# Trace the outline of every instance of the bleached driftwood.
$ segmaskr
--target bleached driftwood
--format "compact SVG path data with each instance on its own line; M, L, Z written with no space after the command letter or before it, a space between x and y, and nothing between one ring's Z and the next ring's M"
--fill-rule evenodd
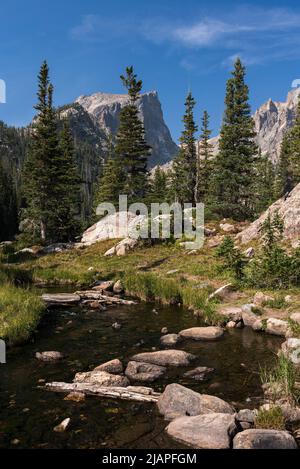
M151 388L140 386L116 387L102 387L98 385L92 385L88 383L74 383L54 382L46 383L44 388L50 391L67 393L74 392L80 392L88 395L92 395L100 397L143 402L157 402L160 395Z
M129 305L133 305L137 303L131 300L127 300L120 298L116 296L103 295L102 293L92 290L88 290L86 291L79 291L74 294L78 295L81 299L82 300L97 300L103 302L107 304L116 304Z
M57 294L44 294L43 293L42 298L48 306L55 305L67 305L78 304L81 300L80 296L76 294L60 293Z
M133 301L124 299L114 296L103 295L102 293L97 292L90 290L86 291L79 291L72 294L63 293L53 294L43 294L42 298L48 306L65 306L78 304L85 301L98 301L103 304L110 305L116 304L117 305L132 305L137 304Z

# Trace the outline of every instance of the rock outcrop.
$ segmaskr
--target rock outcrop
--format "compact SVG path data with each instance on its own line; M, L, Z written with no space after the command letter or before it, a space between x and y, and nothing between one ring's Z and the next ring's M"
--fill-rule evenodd
M261 429L251 429L238 433L233 440L233 449L297 449L297 444L293 437L286 431L271 430Z
M149 363L161 366L188 366L193 359L195 359L195 356L187 352L180 350L168 349L170 350L166 350L151 352L147 352L141 353L134 355L131 359L134 361L138 361L142 362Z
M157 164L169 162L175 156L178 151L178 147L173 141L169 130L165 123L161 106L157 92L153 91L141 95L138 105L141 117L144 123L147 143L152 147L152 153L149 159L149 167L153 167ZM75 105L80 106L87 113L95 127L104 131L106 135L111 133L115 135L118 129L119 123L119 115L121 110L128 102L128 96L124 94L117 94L103 93L99 92L88 96L81 96L75 101Z
M247 243L259 237L260 235L260 227L267 217L269 213L274 214L277 210L284 223L284 231L283 235L285 239L295 240L299 238L300 234L300 184L298 184L289 194L273 203L266 212L265 212L255 221L248 227L237 235L237 239L242 243Z

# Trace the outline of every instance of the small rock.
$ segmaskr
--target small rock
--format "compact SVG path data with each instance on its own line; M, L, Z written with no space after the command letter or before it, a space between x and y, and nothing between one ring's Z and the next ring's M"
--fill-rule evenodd
M160 338L160 342L162 346L169 347L177 345L182 339L181 339L180 335L176 334L166 334Z
M114 284L113 288L113 292L117 294L120 294L124 292L124 288L122 284L121 280L119 280Z
M273 335L283 336L284 337L288 335L289 331L289 326L287 321L282 320L275 318L268 318L267 323L266 332Z
M46 351L44 352L36 352L35 356L38 360L46 362L54 362L63 359L63 354L57 351Z
M195 356L182 350L170 349L168 350L164 350L152 352L146 352L137 354L132 357L131 360L138 361L155 364L161 366L188 366L192 360L196 358Z
M286 342L285 342L281 345L281 349L279 353L282 353L292 361L293 363L298 365L300 362L300 339L298 338L288 338Z
M160 377L166 372L166 368L161 366L140 362L130 361L127 366L125 374L130 380L135 381L148 382L152 382Z
M238 321L242 319L242 309L239 307L225 307L218 309L218 314L219 314L228 318L232 321Z
M72 392L68 394L64 399L66 401L81 402L85 400L85 394L81 392Z
M92 266L88 268L88 271L93 271L94 270L94 266L93 268Z
M180 271L178 269L174 269L169 271L168 270L167 275L172 275L177 273Z
M161 333L164 334L168 334L168 328L167 327L163 327L161 330Z
M263 429L249 429L242 432L238 433L235 437L233 441L233 449L297 449L297 445L294 439L287 431L283 431Z
M254 256L254 254L255 252L253 247L249 247L248 249L243 252L244 256L247 258L253 258Z
M216 236L212 238L207 240L207 246L210 248L214 248L219 246L222 242L224 238L223 236Z
M184 330L179 332L179 334L182 338L186 339L201 340L206 341L215 340L219 338L224 334L224 330L222 328L215 326L208 326L206 327L196 327Z
M227 233L235 233L236 231L236 229L234 225L227 223L223 224L220 224L220 228L223 229L221 230Z
M120 330L122 326L120 323L116 322L112 324L112 328L116 330Z
M226 324L226 328L231 329L231 328L235 328L236 327L236 323L234 321L230 321Z
M20 442L20 440L16 438L12 440L11 443L13 445L18 445Z
M118 359L114 359L100 365L96 367L95 367L93 371L103 371L114 374L119 374L123 372L123 367L122 362Z
M274 297L267 295L266 295L262 292L258 292L254 294L253 302L256 306L257 305L261 306L262 304L267 302L270 301L274 301Z
M290 317L290 319L300 325L300 312L297 312L293 313Z
M185 373L184 374L183 376L187 378L191 378L197 381L203 381L208 377L206 376L214 371L214 368L202 367L198 367Z
M235 419L239 422L247 422L253 424L254 424L254 412L248 409L242 409L236 414Z
M288 303L292 303L293 301L293 299L291 295L286 295L284 299L285 302Z
M191 256L192 255L197 255L198 253L198 251L196 250L189 250L187 253L187 255Z
M56 432L65 432L68 427L70 423L70 418L66 418L58 425L53 428L53 431Z

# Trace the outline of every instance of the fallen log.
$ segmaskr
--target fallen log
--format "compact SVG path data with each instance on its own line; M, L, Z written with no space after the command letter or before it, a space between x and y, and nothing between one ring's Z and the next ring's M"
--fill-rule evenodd
M57 294L44 294L43 293L42 298L48 306L55 305L69 305L78 304L81 300L80 296L77 294L59 293Z
M96 291L90 290L86 290L88 291L78 291L74 293L79 296L82 300L96 300L104 302L108 304L116 304L129 305L133 305L137 303L131 300L127 300L114 296L104 295L101 293Z
M92 385L88 383L74 383L54 382L46 383L43 389L50 391L67 393L74 392L79 392L90 395L115 399L144 402L152 402L156 403L160 395L151 388L139 386L117 387L102 387L98 385Z

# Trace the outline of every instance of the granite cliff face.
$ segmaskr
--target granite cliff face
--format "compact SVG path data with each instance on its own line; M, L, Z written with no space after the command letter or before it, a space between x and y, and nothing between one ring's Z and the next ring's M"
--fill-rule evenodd
M279 157L281 144L285 132L292 126L295 116L300 92L300 88L295 88L288 93L287 98L285 102L277 102L270 99L257 110L254 115L254 119L257 136L257 142L263 154L268 154L270 158L273 162L277 162Z
M169 161L176 155L178 148L172 139L170 132L164 121L161 105L156 91L142 94L138 104L141 118L144 123L147 143L152 146L152 154L149 159L149 167L151 168L157 164L163 164ZM128 101L127 95L112 94L104 93L96 93L89 96L81 96L75 101L75 105L79 105L88 115L96 128L107 135L110 133L116 134L118 127L120 110Z
M268 210L261 215L257 220L252 223L244 230L237 235L237 239L242 243L248 243L255 239L260 237L260 227L265 220L269 213L273 214L278 211L279 214L283 220L284 224L284 239L298 240L300 235L300 184L298 184L288 195L278 200L271 205Z

